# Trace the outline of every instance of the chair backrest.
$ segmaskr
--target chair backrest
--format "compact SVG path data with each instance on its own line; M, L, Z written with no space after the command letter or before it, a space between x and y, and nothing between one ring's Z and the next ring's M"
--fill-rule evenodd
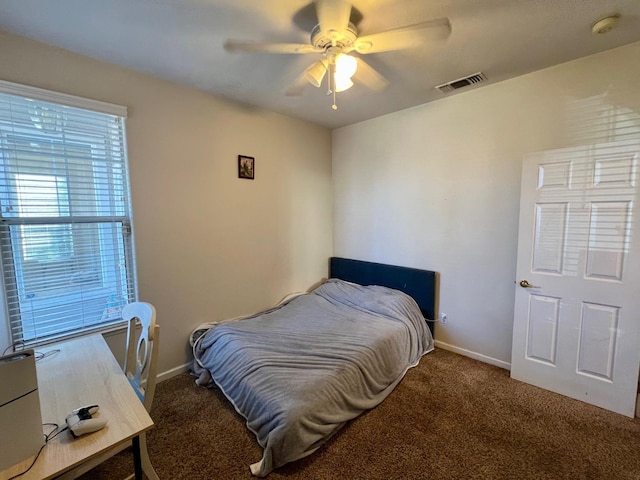
M150 411L155 391L157 368L157 359L159 343L159 327L156 323L156 312L154 306L145 302L133 302L122 308L122 318L128 321L128 329L126 355L124 366L124 372L135 391L147 410ZM136 325L139 320L141 328Z

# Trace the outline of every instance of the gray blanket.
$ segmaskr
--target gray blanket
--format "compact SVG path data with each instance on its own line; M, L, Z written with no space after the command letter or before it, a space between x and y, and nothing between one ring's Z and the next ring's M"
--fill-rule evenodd
M194 349L196 360L210 373L213 380L244 418L264 450L263 459L250 467L255 476L266 476L275 468L310 454L325 442L349 420L382 402L402 378L408 369L417 364L421 356L433 349L433 340L421 312L413 299L402 292L378 286L365 287L333 279L308 294L297 297L285 305L250 318L215 325L200 338Z

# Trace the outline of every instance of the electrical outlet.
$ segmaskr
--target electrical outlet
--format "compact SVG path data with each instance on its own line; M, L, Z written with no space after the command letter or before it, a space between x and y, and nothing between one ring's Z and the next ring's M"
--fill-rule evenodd
M447 323L448 319L448 318L447 314L443 312L443 313L440 314L440 323Z

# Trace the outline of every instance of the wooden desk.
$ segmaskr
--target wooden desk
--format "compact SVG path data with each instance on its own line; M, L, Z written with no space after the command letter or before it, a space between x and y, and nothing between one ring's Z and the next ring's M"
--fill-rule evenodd
M36 365L43 423L53 422L65 427L65 418L73 409L98 403L100 409L97 415L108 420L108 424L101 430L74 439L68 430L60 434L46 445L30 471L19 477L19 480L41 480L54 478L111 448L133 439L139 455L138 435L153 427L153 422L131 386L102 336L96 334L37 349L41 354L59 348L58 353L38 361ZM34 459L30 458L0 473L0 480L5 480L27 469ZM20 432L2 432L7 435L16 434ZM52 427L45 427L44 432L49 432Z

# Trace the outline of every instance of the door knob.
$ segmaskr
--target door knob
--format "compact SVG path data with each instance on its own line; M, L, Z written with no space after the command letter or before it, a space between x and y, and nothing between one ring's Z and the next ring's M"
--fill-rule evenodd
M524 288L541 288L541 287L533 285L528 282L526 279L519 282L520 286Z

